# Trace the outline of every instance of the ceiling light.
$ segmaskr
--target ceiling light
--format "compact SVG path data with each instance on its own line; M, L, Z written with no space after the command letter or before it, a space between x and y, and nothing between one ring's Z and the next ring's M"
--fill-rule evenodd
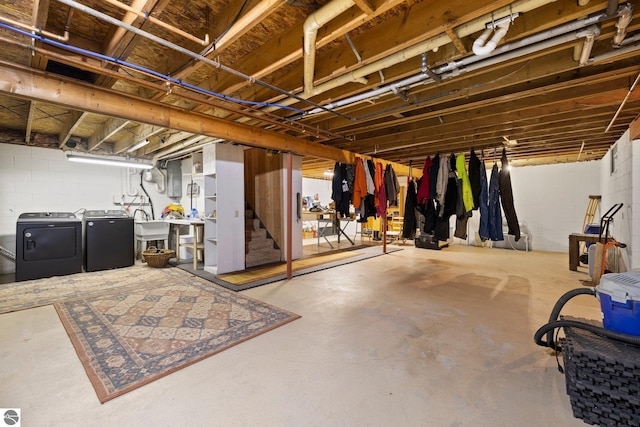
M93 156L82 155L70 153L67 153L67 159L70 161L78 162L113 166L137 168L140 169L153 169L153 164L131 159L119 158L113 158Z
M127 152L133 152L145 146L150 143L149 139L145 139L141 141L128 149Z

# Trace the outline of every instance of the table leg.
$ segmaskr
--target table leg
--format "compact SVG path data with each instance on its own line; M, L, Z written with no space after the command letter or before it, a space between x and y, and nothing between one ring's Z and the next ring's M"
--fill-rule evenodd
M344 227L340 227L340 225L338 228L340 231L339 235L342 234L346 237L349 242L353 245L355 244L353 240L348 236L345 230L346 230L346 228L350 222L351 221L346 221Z
M179 263L180 259L180 226L176 224L175 226L174 224L175 230L175 237L176 255L176 262Z
M327 224L333 225L331 224L333 223L329 221L327 222L322 222L323 226L321 228L320 226L321 222L319 220L318 225L318 246L320 243L320 237L323 237L328 244L333 250L333 246L332 244L324 233L325 233Z
M193 232L193 267L194 271L197 270L197 260L198 248L197 250L198 244L198 226L194 224L192 224Z

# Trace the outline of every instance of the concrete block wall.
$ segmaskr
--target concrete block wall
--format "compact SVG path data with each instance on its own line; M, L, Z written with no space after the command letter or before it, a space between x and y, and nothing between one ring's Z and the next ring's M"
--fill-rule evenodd
M94 210L119 209L120 205L113 202L118 195L127 195L139 191L140 174L127 177L128 169L116 167L86 164L69 162L62 150L49 149L0 143L0 245L15 254L16 222L20 214L28 212L80 212L84 209ZM157 219L170 200L156 191L154 184L146 183L145 187L153 201ZM15 272L15 264L4 257L0 256L0 274L7 274ZM133 197L126 196L124 201L129 201Z
M590 161L590 162L520 167L512 168L511 174L516 210L519 221L530 230L530 246L536 250L568 252L568 234L581 231L590 195L600 195L600 173L601 161ZM600 216L596 215L595 222L599 221Z
M616 240L626 243L628 247L622 251L624 261L628 268L640 268L640 258L633 253L633 247L639 247L640 242L634 243L640 232L640 224L634 224L633 209L638 200L634 200L633 193L634 183L639 189L640 181L640 153L633 142L629 140L628 130L616 143L602 159L601 178L601 185L603 190L602 205L601 210L603 214L616 203L624 203L623 208L613 216L613 220L610 225L610 232Z

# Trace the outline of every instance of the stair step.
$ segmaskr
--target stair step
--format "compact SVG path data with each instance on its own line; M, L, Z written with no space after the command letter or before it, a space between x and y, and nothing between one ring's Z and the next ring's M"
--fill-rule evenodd
M245 221L245 230L258 230L261 228L260 221L259 219L252 219L246 218Z
M245 219L254 219L254 211L250 209L246 209L245 212Z
M245 260L245 264L247 268L267 264L273 263L281 261L281 254L280 250L276 249L272 249L270 250L265 250L258 252L246 254Z
M256 230L245 230L245 242L262 239L266 239L267 237L267 231L264 227L260 229Z
M274 249L274 243L273 239L261 238L263 239L257 239L245 242L245 253L250 253L256 251Z

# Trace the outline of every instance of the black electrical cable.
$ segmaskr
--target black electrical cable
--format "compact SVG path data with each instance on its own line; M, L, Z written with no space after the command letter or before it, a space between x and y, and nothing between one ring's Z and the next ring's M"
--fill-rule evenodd
M151 210L151 215L153 220L155 220L155 217L153 205L152 201L149 195L143 185L143 177L144 171L141 171L140 176L141 180L140 182L140 186L147 197L148 198Z

